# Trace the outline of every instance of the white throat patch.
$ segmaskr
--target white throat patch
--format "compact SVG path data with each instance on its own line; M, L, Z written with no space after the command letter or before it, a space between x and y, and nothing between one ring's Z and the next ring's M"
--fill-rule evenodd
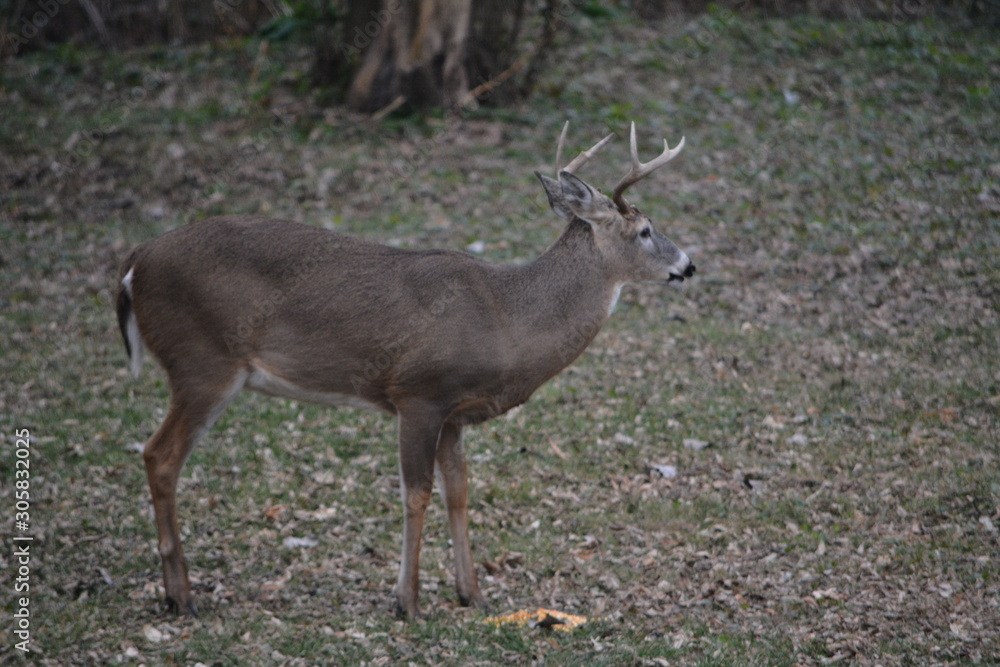
M612 296L611 300L608 307L608 316L610 317L614 310L620 297L621 291L624 286L624 282L615 286Z

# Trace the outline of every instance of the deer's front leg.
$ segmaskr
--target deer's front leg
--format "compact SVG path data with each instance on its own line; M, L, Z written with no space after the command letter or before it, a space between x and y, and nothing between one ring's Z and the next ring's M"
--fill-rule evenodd
M456 590L462 605L482 608L486 605L480 590L472 556L468 528L467 504L468 488L467 468L461 436L461 427L447 422L443 427L437 449L437 461L452 539L455 562Z
M400 410L399 440L401 481L401 492L404 510L404 522L401 564L395 595L398 615L413 618L419 613L419 560L422 531L426 509L429 503L433 488L435 454L442 427L442 419L435 410L412 409L407 411Z

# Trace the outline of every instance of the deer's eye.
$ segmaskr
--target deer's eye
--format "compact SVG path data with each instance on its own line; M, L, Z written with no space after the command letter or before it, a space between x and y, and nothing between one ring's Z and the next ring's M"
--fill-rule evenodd
M650 227L646 227L641 230L641 231L639 235L641 238L650 238L651 236L651 229Z

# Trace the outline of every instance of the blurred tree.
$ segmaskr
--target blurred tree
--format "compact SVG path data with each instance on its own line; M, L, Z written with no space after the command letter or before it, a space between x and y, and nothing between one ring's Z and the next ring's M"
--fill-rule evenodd
M374 111L392 104L405 102L417 108L457 107L468 92L468 73L466 67L467 44L470 28L471 0L418 0L414 2L398 0L351 0L346 4L355 6L349 13L349 20L365 21L363 26L355 24L350 32L345 34L345 51L362 46L363 52L359 67L349 87L347 101L351 107L364 111Z
M531 88L544 47L551 41L555 17L554 0L543 1L543 29L533 48L526 49L521 38L528 0L341 0L330 0L329 22L318 32L314 78L317 83L344 85L348 105L365 112L385 111L402 106L417 109L461 107L510 78L515 72L523 71L516 85L506 86L501 101L520 97Z
M759 11L770 16L810 13L841 19L873 18L898 24L938 17L969 20L972 25L1000 25L1000 0L719 0L617 0L611 3L583 0L211 0L0 0L0 58L67 42L123 49L153 43L182 44L257 34L271 40L302 38L315 45L314 82L346 91L350 105L369 112L400 101L416 108L454 105L489 91L492 103L505 103L529 93L555 31L556 18L575 15L612 16L624 6L645 19L695 15L713 6L720 12Z

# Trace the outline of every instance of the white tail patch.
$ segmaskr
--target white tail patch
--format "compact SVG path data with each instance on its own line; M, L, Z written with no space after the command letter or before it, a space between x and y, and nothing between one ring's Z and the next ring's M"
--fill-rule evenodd
M144 358L144 345L139 330L138 324L134 312L134 308L130 308L126 323L126 335L128 340L130 353L130 369L133 376L136 380L140 377ZM134 269L130 269L122 280L122 286L131 301L132 298L132 282Z

